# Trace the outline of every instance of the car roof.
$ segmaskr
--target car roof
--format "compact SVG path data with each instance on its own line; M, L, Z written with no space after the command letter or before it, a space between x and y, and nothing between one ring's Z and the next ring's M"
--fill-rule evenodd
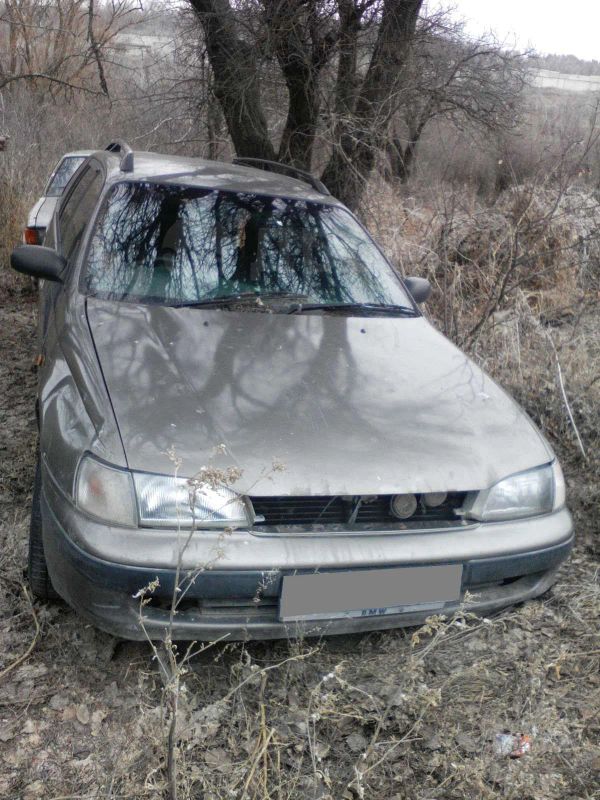
M133 152L133 170L125 172L120 169L120 153L100 151L93 155L106 163L108 176L107 182L112 183L125 180L132 181L146 181L229 191L241 193L248 192L271 196L302 199L323 204L341 206L340 202L331 196L318 191L305 181L270 171L226 162L209 160L195 157L169 155L139 151Z

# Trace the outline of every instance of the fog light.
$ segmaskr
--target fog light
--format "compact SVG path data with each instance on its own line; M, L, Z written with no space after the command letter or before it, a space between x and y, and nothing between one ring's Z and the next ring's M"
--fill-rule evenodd
M393 515L400 519L406 519L412 516L415 512L417 508L417 500L415 495L411 494L406 494L393 496L391 503L391 510Z
M430 508L435 508L443 504L447 498L447 492L430 492L422 495L423 500L426 506Z

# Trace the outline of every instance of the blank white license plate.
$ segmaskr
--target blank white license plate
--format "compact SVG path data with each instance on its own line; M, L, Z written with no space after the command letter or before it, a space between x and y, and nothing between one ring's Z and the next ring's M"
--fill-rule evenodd
M462 565L435 565L437 566L371 569L342 572L327 572L284 576L280 602L279 615L281 622L326 619L345 617L365 617L441 608L445 603L459 600L461 591Z

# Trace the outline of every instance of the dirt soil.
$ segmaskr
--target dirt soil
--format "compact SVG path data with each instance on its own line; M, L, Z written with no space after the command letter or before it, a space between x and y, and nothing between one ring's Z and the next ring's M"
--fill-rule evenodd
M461 798L511 798L522 800L600 798L600 626L598 486L593 470L569 450L564 459L578 537L574 555L553 590L544 597L490 619L435 619L424 629L344 637L322 642L216 645L194 656L182 681L179 720L179 798L306 798L414 800ZM30 604L25 574L29 508L36 442L34 409L35 299L16 290L0 299L0 798L167 798L165 774L165 706L157 664L147 644L120 642L84 623L64 603ZM530 737L530 751L515 759L506 752L515 746L498 734L524 734Z

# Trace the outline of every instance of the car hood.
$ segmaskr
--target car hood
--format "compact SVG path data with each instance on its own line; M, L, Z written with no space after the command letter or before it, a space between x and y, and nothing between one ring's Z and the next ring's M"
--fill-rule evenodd
M483 488L512 473L549 461L553 454L525 413L480 369L423 318L353 318L337 315L291 315L119 304L90 298L87 303L88 319L130 469L169 474L177 467L180 475L191 476L204 466L238 466L244 473L235 488L252 495L297 494L384 494L398 492L459 491Z
M31 209L28 216L28 227L32 227L47 228L50 222L58 201L59 197L41 197Z

